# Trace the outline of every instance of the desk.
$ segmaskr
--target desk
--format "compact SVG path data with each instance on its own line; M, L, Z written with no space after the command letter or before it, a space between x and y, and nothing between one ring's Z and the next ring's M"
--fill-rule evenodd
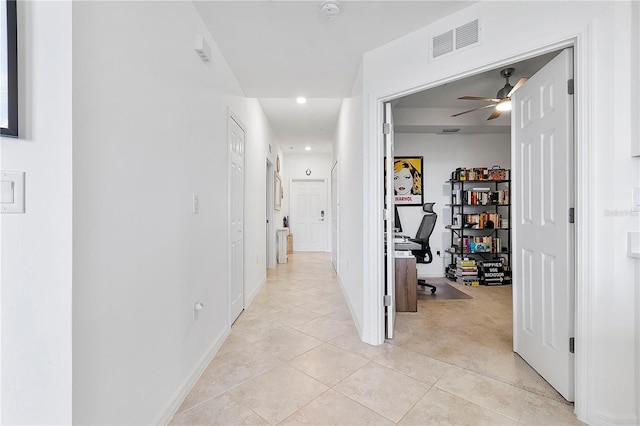
M410 257L395 257L395 288L396 312L417 312L417 278L416 259L414 255Z
M420 250L422 249L422 245L418 243L413 242L409 240L406 240L402 241L398 241L394 243L395 249L397 251L405 251Z

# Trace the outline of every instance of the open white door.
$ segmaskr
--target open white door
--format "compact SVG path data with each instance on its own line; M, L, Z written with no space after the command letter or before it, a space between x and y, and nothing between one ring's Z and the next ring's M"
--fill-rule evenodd
M244 161L245 132L231 116L228 125L228 138L230 161L230 172L229 187L230 195L229 212L230 240L229 254L230 302L230 322L233 323L244 309L244 233Z
M514 350L524 359L568 401L574 400L574 356L570 347L574 326L574 226L571 221L574 196L573 145L573 99L572 94L573 62L572 49L566 49L526 82L512 97L513 106L512 125L514 142L513 159L513 187L517 198L513 204L514 255L513 266L514 328Z
M395 306L395 271L394 242L393 229L394 227L392 214L394 205L393 189L394 185L393 160L394 155L393 132L393 125L391 103L387 101L384 105L384 129L385 169L386 171L384 184L386 189L384 203L385 203L384 226L386 238L385 239L386 266L385 295L384 299L386 320L386 338L392 339L394 334L394 327L396 311Z

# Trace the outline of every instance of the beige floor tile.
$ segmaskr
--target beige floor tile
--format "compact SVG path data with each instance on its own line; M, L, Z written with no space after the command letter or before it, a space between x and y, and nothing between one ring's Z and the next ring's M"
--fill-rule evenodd
M329 386L333 386L369 362L367 359L326 343L292 359L288 364Z
M430 386L380 365L373 363L369 363L334 387L335 390L352 399L383 416L395 422L399 421L427 391Z
M389 351L386 352L374 359L375 362L427 384L432 386L451 366L451 365L417 353L401 348L392 346Z
M540 396L530 394L527 398L522 415L519 423L523 425L529 425L533 426L538 425L580 425L584 424L577 419L574 413L574 405L566 402L561 402Z
M282 361L265 353L252 345L239 345L241 346L217 354L196 383L179 408L178 412L186 410L201 402L227 391L243 382L269 370L283 365Z
M458 367L452 366L435 385L435 387L461 398L497 412L513 419L519 419L523 412L527 397L530 393L507 383L501 382Z
M254 342L263 339L265 335L276 330L287 328L283 324L270 320L264 317L246 320L242 320L242 315L234 324L231 330L231 334L244 339L249 342Z
M272 330L264 334L261 339L254 342L254 345L265 353L283 360L289 360L323 343L322 341L292 328L288 327L283 327L278 329Z
M292 327L303 324L309 321L319 317L320 315L310 311L301 308L295 307L290 307L265 316L271 320L272 320L288 326Z
M268 423L250 409L238 401L236 396L229 393L225 393L205 401L190 409L179 413L171 420L170 425L267 425Z
M320 315L326 315L331 313L345 308L347 304L341 303L336 303L335 301L328 298L321 298L317 299L314 299L298 306L316 313Z
M329 390L280 423L286 425L342 425L346 426L353 425L393 425L394 423L343 395L332 390Z
M298 330L326 342L336 337L355 330L354 326L343 321L339 321L323 316L304 323L295 327Z
M510 286L468 287L455 283L451 284L474 298L464 300L418 301L418 313L397 313L394 339L379 346L364 344L360 338L327 253L295 253L289 257L289 262L267 272L267 279L256 297L233 325L231 333L181 406L173 421L180 424L258 424L265 420L272 424L285 419L286 424L385 424L388 419L398 421L403 415L402 424L509 424L516 420L525 425L577 424L572 405L566 403L561 396L512 350L512 294ZM333 385L333 390L325 391L328 385Z
M516 425L517 421L501 415L491 410L479 406L468 401L447 393L433 387L405 416L399 424L402 425L479 425L495 426L502 425Z
M362 342L356 330L349 332L330 340L329 343L348 351L356 354L371 360L377 357L391 348L391 345L386 343L376 346Z
M233 389L231 393L237 396L239 401L250 408L271 424L275 424L283 420L326 391L328 387L290 366L283 366L256 377Z

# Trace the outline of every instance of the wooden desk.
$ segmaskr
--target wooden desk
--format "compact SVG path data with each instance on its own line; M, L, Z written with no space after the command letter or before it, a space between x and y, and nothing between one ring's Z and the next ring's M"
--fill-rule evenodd
M413 255L412 257L395 257L395 288L396 312L417 312L417 278L416 259Z

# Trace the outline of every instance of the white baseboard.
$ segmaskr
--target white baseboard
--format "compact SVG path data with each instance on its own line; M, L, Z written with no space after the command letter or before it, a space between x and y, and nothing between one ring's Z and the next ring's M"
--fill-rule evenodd
M171 398L169 403L152 424L157 425L166 425L173 417L184 400L222 345L231 332L230 327L226 327L216 338L199 361L195 366L192 371L179 387Z
M262 287L266 281L266 275L264 275L260 278L259 282L255 287L252 292L246 295L245 296L245 309L248 307L255 298Z
M346 295L346 293L345 288L341 279L339 275L337 278L343 295L346 301L356 328L359 336L362 338L362 325L359 321L358 317L354 314L354 310L352 304L351 304L349 299Z

